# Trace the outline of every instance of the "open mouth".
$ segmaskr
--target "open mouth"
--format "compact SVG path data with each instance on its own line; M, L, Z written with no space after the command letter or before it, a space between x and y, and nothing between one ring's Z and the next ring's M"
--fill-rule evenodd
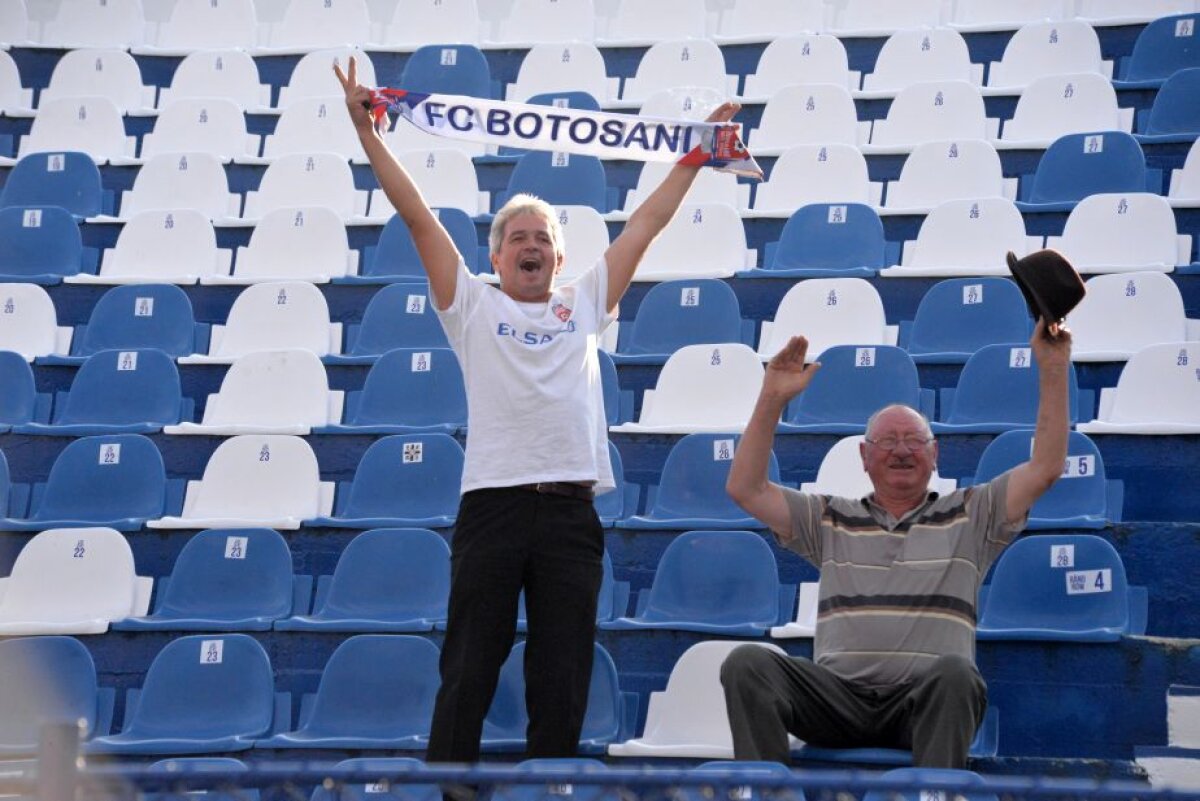
M537 272L541 267L541 261L535 258L526 258L519 262L519 267L522 271L529 272Z

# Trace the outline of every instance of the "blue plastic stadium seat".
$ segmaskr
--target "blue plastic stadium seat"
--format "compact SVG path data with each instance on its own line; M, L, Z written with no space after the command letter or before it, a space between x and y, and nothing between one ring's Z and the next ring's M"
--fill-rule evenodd
M13 427L16 433L57 436L78 436L123 433L152 433L161 431L163 426L192 421L194 402L182 396L179 373L172 356L156 349L138 350L106 350L91 355L77 371L69 391L57 394L50 423L29 423Z
M898 768L886 772L878 778L900 781L914 784L921 783L919 789L898 791L892 790L883 791L871 790L864 796L863 801L931 801L934 797L961 798L965 801L998 801L998 795L987 790L984 779L972 771L944 768ZM960 792L964 785L970 789L966 792Z
M282 536L271 529L245 529L203 530L189 540L177 557L172 573L158 582L158 601L151 615L116 621L111 628L121 631L177 630L196 631L268 631L274 621L292 615L299 597L305 609L312 586L311 577L292 577L292 554Z
M285 694L274 694L272 666L266 652L258 642L246 634L204 634L181 637L167 644L151 663L140 692L131 691L126 700L125 726L119 734L97 738L85 747L90 754L197 754L244 751L252 747L254 739L269 736L278 721L289 717L290 698Z
M1156 88L1177 71L1193 67L1200 67L1200 47L1197 43L1200 14L1193 13L1161 17L1148 23L1139 33L1130 55L1122 59L1119 65L1118 76L1113 82L1116 89Z
M516 194L524 192L536 195L552 205L575 205L590 206L602 214L617 208L617 189L608 187L604 167L597 157L584 155L556 153L545 151L531 151L521 156L511 174L507 189L496 193L493 204L494 211L500 209L507 200Z
M14 351L0 350L0 433L7 431L13 426L31 423L48 423L51 406L50 394L37 392L32 369L24 357Z
M347 392L342 423L318 428L313 433L340 434L361 434L456 433L467 425L467 398L460 365L454 353L449 348L433 349L396 348L382 355L371 368L361 390Z
M344 528L419 527L437 528L453 526L459 503L464 455L461 446L447 434L391 435L374 442L363 455L353 481L338 483L333 517L308 520L305 525Z
M778 790L770 790L770 784L773 777L792 778L791 768L781 763L738 760L721 760L704 763L693 769L692 773L710 773L733 774L745 784L715 784L711 789L692 786L681 787L677 801L712 801L717 798L726 801L766 801L773 798L785 797L792 801L806 801L804 791L799 786Z
M208 352L210 324L194 322L192 305L186 293L178 286L163 284L139 284L114 287L101 296L93 308L88 323L77 327L73 335L70 356L39 356L39 364L80 364L88 357L103 350L127 350L153 348L175 357Z
M328 355L322 358L326 364L371 364L385 353L396 348L448 348L449 344L442 326L436 314L427 286L407 284L394 284L378 291L367 304L360 324L349 324L346 329L346 342L343 355Z
M285 631L424 632L446 619L450 572L450 550L444 538L427 529L376 529L361 533L348 543L338 559L333 576L319 576L313 614L300 614L274 623L274 629Z
M335 650L325 667L315 697L305 699L301 711L299 728L255 743L256 748L422 749L427 741L435 696L440 682L438 670L439 650L434 644L419 636L363 634L347 639Z
M514 767L519 772L545 775L545 781L541 784L533 783L532 777L521 784L497 784L491 797L493 801L545 801L550 798L556 798L562 801L620 801L623 795L617 786L576 782L573 777L582 774L608 773L609 767L598 759L583 757L526 759Z
M718 344L739 342L748 345L753 345L753 322L742 318L737 296L726 282L716 279L694 279L661 282L647 292L638 308L637 317L622 332L622 341L612 357L615 364L661 364L680 347L696 344Z
M6 516L10 514L10 501L13 491L7 459L2 451L0 451L0 515ZM17 505L12 505L15 512Z
M997 433L1020 428L1032 428L1036 423L1038 399L1038 368L1028 343L987 345L972 354L961 371L957 387L940 389L940 421L930 424L934 433ZM1091 419L1095 393L1078 389L1075 370L1072 364L1069 374L1069 415L1072 426L1079 419Z
M96 669L89 651L77 639L67 636L42 636L8 639L0 643L0 674L5 678L0 684L0 755L28 754L36 752L43 724L83 722L83 737L108 734L111 726L115 695L113 689L97 687Z
M26 519L0 518L0 531L39 531L51 528L97 526L113 528L119 531L139 530L147 520L177 511L182 505L182 482L167 480L161 455L152 441L139 434L115 434L81 438L71 441L55 460L46 484L36 484L32 489L29 506L30 513Z
M842 763L862 763L882 765L911 765L912 751L887 748L851 748L845 749L827 748L804 745L792 751L792 758L807 761ZM997 755L999 738L1000 710L994 706L989 706L982 722L969 747L968 754L969 758L991 757Z
M618 521L633 515L637 509L639 490L638 485L625 481L623 462L620 453L610 440L609 445L609 454L616 486L612 491L597 496L594 503L602 524L606 527L611 527Z
M335 764L334 768L339 770L362 771L379 770L379 779L368 783L347 781L335 788L319 786L314 789L309 801L440 801L442 794L438 785L412 783L407 780L386 778L406 771L417 770L425 766L420 760L410 757L392 757L388 758L358 758L344 760Z
M1146 623L1146 589L1129 587L1122 559L1109 542L1093 534L1043 534L1020 538L1004 551L997 562L991 581L981 599L981 611L976 636L982 640L1040 640L1082 642L1112 642L1127 634L1144 635Z
M1023 177L1017 208L1022 211L1071 211L1079 201L1092 194L1116 192L1162 192L1162 169L1148 169L1142 147L1131 134L1120 131L1097 132L1067 134L1056 139L1043 154L1034 173Z
M613 426L628 422L632 419L634 403L634 394L632 390L621 390L619 382L619 378L613 358L607 351L597 350L600 365L602 388L607 426Z
M47 285L60 284L63 277L84 272L95 274L98 265L98 250L83 246L79 225L67 209L53 206L13 206L0 208L0 282L10 281Z
M1063 529L1103 529L1111 522L1120 522L1122 518L1123 484L1121 480L1107 479L1103 459L1094 442L1085 433L1070 431L1067 462L1062 477L1031 507L1026 530ZM983 483L1028 460L1031 453L1033 430L1024 429L1004 432L989 443L980 458L973 483Z
M0 194L0 208L14 206L59 206L79 218L113 213L113 191L103 189L100 172L96 164L88 154L76 151L32 153L21 158L12 169Z
M1200 136L1200 66L1176 71L1161 85L1150 109L1138 112L1137 129L1140 133L1137 138L1142 142L1190 142Z
M651 588L639 594L636 614L631 617L621 617L601 627L614 630L667 629L740 636L762 636L773 626L786 623L795 606L796 586L780 585L777 564L771 548L761 536L748 531L691 531L674 538L661 556Z
M397 85L414 92L460 95L483 98L497 98L496 87L493 83L487 59L479 48L467 44L449 45L438 44L419 47L406 62Z
M658 488L650 487L645 513L615 522L618 528L643 529L735 529L756 528L762 525L737 506L724 490L738 437L732 434L709 434L697 433L684 436L673 446L664 463ZM778 465L773 452L769 464L769 479L775 482L780 482Z
M1024 297L1015 283L1005 278L980 277L943 280L933 285L922 298L913 321L900 324L899 341L917 364L962 364L979 348L990 344L1027 341L1032 329Z
M597 624L606 623L624 615L627 609L630 596L630 587L629 582L614 580L611 557L605 550L602 561L603 569L602 583L598 595L596 620ZM517 633L524 633L528 631L528 625L525 594L523 589L519 597L517 617ZM440 622L436 628L445 630L445 622Z
M423 283L428 281L409 230L399 214L394 214L384 226L377 243L363 247L362 269L359 274L335 278L332 283L362 284ZM447 231L471 273L490 272L490 266L483 268L475 225L470 216L460 209L447 207L434 209L434 213Z
M900 347L881 345L865 346L839 345L826 349L818 358L822 366L805 392L788 405L778 430L845 435L864 433L867 420L878 409L893 403L906 404L930 416L933 409L933 392L920 388L916 366L911 356Z
M535 94L523 102L533 105L553 106L595 111L600 111L600 105L593 95L585 91L560 91ZM497 156L502 158L506 157L511 158L518 157L529 151L523 148L518 148L504 145L497 150Z
M623 740L631 729L636 708L636 694L625 694L620 691L616 667L607 651L598 642L594 647L593 665L587 707L580 736L579 752L586 754L603 754L610 743ZM501 669L496 692L484 723L481 748L488 753L525 751L526 731L529 721L526 709L525 641L515 645Z
M899 262L899 247L885 241L883 226L878 215L870 206L858 203L818 203L804 206L793 212L785 224L777 242L767 242L764 251L763 268L739 272L737 277L870 277L886 266Z
M238 774L250 770L245 763L237 759L225 757L184 757L157 761L149 766L150 771L167 773L177 778L178 786L163 792L150 792L142 794L144 801L171 801L191 792L204 795L205 801L259 801L260 791L256 788L239 786L236 781L220 782L215 789L197 790L192 789L204 774Z

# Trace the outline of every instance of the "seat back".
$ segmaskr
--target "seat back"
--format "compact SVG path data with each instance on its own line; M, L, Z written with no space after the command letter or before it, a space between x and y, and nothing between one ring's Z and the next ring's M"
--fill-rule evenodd
M267 135L263 141L263 156L272 159L294 153L332 152L351 160L361 161L365 159L365 154L355 132L342 96L329 95L324 97L300 97L289 103L280 116L273 133Z
M878 215L870 206L860 203L811 203L794 211L783 226L778 245L764 268L781 270L802 268L826 270L850 270L862 267L878 269L885 266L886 242L882 223Z
M1200 48L1196 46L1195 32L1200 19L1200 14L1191 13L1161 17L1150 22L1139 32L1121 79L1129 81L1163 80L1180 70L1200 66Z
M218 341L215 330L210 354L217 356L234 357L254 351L301 348L323 355L330 352L330 327L328 306L323 295L314 284L304 281L286 281L252 285L243 290L234 301Z
M443 42L460 42L473 45L480 44L480 23L482 18L476 0L442 0L438 3L416 4L397 4L386 26L386 31L382 40L398 48L412 49Z
M0 40L11 43L23 43L30 40L31 27L29 21L27 9L24 0L0 0Z
M649 6L629 0L618 0L608 15L607 38L655 42L670 38L685 37L704 39L708 32L707 5L697 0L661 0Z
M0 194L0 207L19 206L59 206L80 217L89 217L105 212L105 192L96 162L86 153L75 150L55 153L36 153L24 157L13 167Z
M258 519L279 517L310 518L320 515L320 480L316 458L310 446L301 437L282 435L244 435L228 438L216 448L206 465L200 485L189 493L185 516L204 519Z
M1027 22L1007 42L1001 61L992 63L988 79L988 87L1005 87L1016 88L1027 87L1043 76L1090 72L1101 73L1102 59L1099 38L1090 24L1082 20L1066 19Z
M1179 288L1173 279L1165 274L1156 272L1134 272L1092 276L1086 283L1087 292L1082 301L1069 315L1074 357L1093 355L1099 358L1127 359L1143 347L1156 343L1184 341L1186 337L1186 314Z
M746 76L744 94L748 96L769 96L786 86L797 83L805 84L828 83L850 88L851 81L845 47L836 36L820 33L798 32L793 34L771 39L762 52L755 72ZM783 0L788 9L797 9L802 4ZM813 31L823 28L823 24L807 29ZM752 4L747 9L759 8L759 4Z
M1068 453L1063 472L1055 483L1034 504L1028 513L1031 520L1061 521L1091 517L1102 521L1111 518L1107 505L1107 483L1103 458L1094 442L1085 434L1071 430L1068 441ZM1029 459L1032 451L1033 432L1029 429L1003 432L988 444L980 458L975 477L976 484L986 482Z
M247 248L239 250L234 274L242 278L309 278L319 275L338 277L346 274L350 250L346 227L336 211L326 206L292 206L268 211L255 228Z
M200 151L168 153L146 157L134 181L132 190L122 194L122 216L132 216L141 211L152 209L196 209L210 219L234 216L240 211L241 198L230 193L225 171L217 154Z
M439 650L434 644L419 636L393 635L357 635L342 641L325 666L310 717L303 728L321 736L398 738L428 734L433 711L433 704L440 681L438 672Z
M1080 272L1107 271L1144 268L1164 270L1178 263L1177 232L1175 218L1168 201L1160 195L1142 192L1096 194L1083 199L1068 216L1058 247Z
M449 344L430 299L427 287L409 284L395 284L379 290L369 301L355 339L349 350L349 355L381 355L397 347L420 348L448 348Z
M1156 95L1143 132L1151 135L1174 134L1194 134L1200 131L1200 115L1196 109L1196 99L1200 91L1200 67L1191 67L1174 72L1163 84Z
M162 284L139 284L114 287L101 296L94 306L86 328L81 332L74 348L75 355L86 356L105 350L129 350L153 348L173 357L190 355L196 350L196 336L192 305L186 293L177 286Z
M37 356L52 354L58 350L58 330L56 309L47 291L39 285L26 283L0 283L0 348L18 353L28 361ZM3 210L0 210L0 222L3 218Z
M529 720L526 708L525 654L526 642L515 644L501 669L495 694L484 723L484 739L524 740ZM597 642L594 649L592 670L587 704L580 739L592 743L609 743L615 741L621 733L623 704L615 665L610 654ZM585 797L594 797L585 793Z
M77 48L82 47L127 47L139 45L144 42L146 23L140 0L109 0L104 3L88 3L59 7L56 15L45 22L41 42L45 44Z
M331 423L329 389L325 369L317 355L303 348L274 351L260 351L241 355L235 360L223 379L219 394L209 397L203 420L204 425L255 425L267 427L285 425L325 425Z
M481 50L473 45L430 44L417 49L405 64L398 84L411 91L427 93L461 95L486 99L493 96L490 67Z
M798 282L789 289L780 303L769 332L761 338L759 353L771 357L780 350L793 335L805 335L809 342L807 358L815 362L824 351L833 346L850 344L877 345L886 344L886 320L882 300L874 286L863 278L814 278Z
M822 0L764 0L757 3L736 4L722 10L717 31L718 37L760 37L769 41L776 41L773 37L782 36L802 35L807 32L824 28L824 13Z
M245 109L255 109L269 103L269 92L264 98L264 86L260 81L258 70L252 56L243 50L230 48L228 44L222 44L220 49L209 49L192 52L181 61L173 74L170 86L160 89L158 105L164 107L174 100L185 98L218 97L228 99ZM193 3L181 3L178 5L200 5Z
M648 622L688 622L729 626L753 624L767 628L777 623L779 615L779 584L776 560L765 540L750 531L690 531L672 539L659 561L646 605L638 617Z
M753 206L756 211L785 212L789 215L802 206L816 203L877 205L879 198L872 191L865 158L857 147L837 143L826 145L796 145L784 152L776 162L767 181L757 186Z
M736 176L731 173L724 173L713 170L700 170L696 178L683 201L687 203L723 203L739 209L746 207L748 195L744 195L740 192ZM671 163L647 162L641 166L636 188L627 193L623 210L631 212L662 183L672 167Z
M686 345L740 342L742 322L737 296L725 282L713 278L662 282L653 286L643 299L624 350L628 354L659 353L669 354Z
M559 281L564 282L582 274L595 265L605 253L611 243L607 225L600 213L590 206L562 205L554 208L562 231L564 260L562 270L559 275Z
M346 220L366 210L365 193L359 209L350 165L345 158L335 153L292 153L275 159L267 168L257 191L247 192L244 217L259 217L281 208L323 206L332 209L339 218Z
M966 80L940 80L912 84L900 90L889 108L886 119L874 121L870 144L897 146L919 145L933 138L951 140L985 140L989 135L983 99L978 88Z
M63 208L54 206L15 206L0 209L0 273L7 278L19 280L23 278L43 275L64 276L80 273L83 248L80 229L70 212Z
M825 350L819 357L822 367L803 394L789 404L784 416L786 422L798 424L842 424L865 425L872 413L889 404L900 403L920 408L920 389L916 367L908 353L898 347L883 345L874 346L836 345Z
M522 59L515 82L508 87L507 96L509 100L526 103L531 96L558 91L584 91L599 101L615 99L615 83L611 90L602 55L597 47L591 44L589 37L573 36L557 39L538 39L541 43L533 46ZM545 16L552 16L556 6L562 5L564 10L581 7L583 2L550 3L545 0L522 0L522 2L535 3ZM531 30L519 27L511 30L510 34L529 40ZM500 23L503 28L510 21L510 17ZM586 24L593 24L590 17ZM590 7L591 0L585 2Z
M657 493L648 514L652 517L739 519L744 518L744 513L722 489L727 479L735 448L736 438L728 434L708 434L698 433L686 435L671 448L664 464ZM773 480L778 480L778 465L773 453L770 458L768 471Z
M920 142L905 161L898 180L888 184L885 207L892 208L933 207L948 200L1000 198L1004 191L1004 181L999 156L992 144L981 139L969 140Z
M1003 265L1006 253L1010 251L1022 255L1028 250L1024 219L1012 201L998 197L993 198L948 200L934 207L922 223L916 241L906 245L903 262L905 266L946 268L950 273L994 272L998 265Z
M465 387L459 361L450 349L397 348L384 353L371 368L360 393L350 393L346 422L353 425L396 424L415 426L451 425L464 427L467 423L467 405Z
M14 351L0 350L0 426L18 425L34 421L37 403L37 393L32 368L22 355Z
M40 103L29 133L21 142L19 155L23 157L31 153L77 151L84 152L98 163L114 158L134 155L131 142L126 135L121 111L112 100L102 97L65 97Z
M670 356L660 372L652 407L644 406L639 420L640 424L656 426L696 426L731 430L741 428L749 419L762 378L763 367L756 353L746 345L736 343L715 345L689 345L678 349Z
M97 719L97 680L94 662L87 648L75 638L64 636L42 636L10 639L0 642L0 672L5 678L0 687L0 744L6 751L34 749L39 743L43 725L83 722L83 736L90 736L95 730Z
M390 276L402 281L426 281L427 276L423 268L409 229L400 216L394 213L387 220L375 246L367 246L363 252L364 264L360 274L364 276ZM463 209L450 207L433 209L441 225L446 229L468 268L472 272L478 272L478 239L474 223L469 215Z
M735 207L723 203L707 204L687 204L682 206L661 233L646 250L639 267L641 274L665 278L688 273L715 277L730 276L737 270L747 266L746 234L739 214Z
M1123 562L1113 546L1101 537L1085 534L1068 535L1055 534L1020 538L1001 554L992 577L991 586L980 620L980 629L1011 629L1066 633L1107 629L1115 633L1128 633L1130 623L1127 579Z
M1200 361L1200 347L1194 342L1157 343L1144 347L1132 356L1121 372L1108 420L1117 423L1176 423L1194 425L1200 422L1200 381L1196 381L1195 370Z
M338 45L305 53L294 66L286 85L280 87L279 96L277 104L279 108L286 108L297 99L317 97L325 98L336 95L343 90L333 70L335 65L345 70L351 57L355 59L360 82L368 86L377 86L376 72L371 56L359 47L336 43ZM345 41L355 41L363 37L359 37Z
M881 30L894 31L914 27L935 27L940 21L941 4L935 0L918 0L898 6L885 0L847 0L836 9L831 27L840 33L866 30L877 31Z
M1069 134L1056 139L1043 155L1033 176L1027 193L1023 199L1033 203L1045 203L1081 200L1091 194L1117 192L1140 192L1146 189L1147 173L1144 153L1139 143L1130 134L1120 131Z
M153 130L143 137L140 155L141 159L149 159L162 154L207 153L226 161L233 158L258 155L257 140L248 138L243 108L228 97L204 97L183 97L172 100L160 110Z
M508 14L499 20L495 42L527 42L531 40L542 42L590 42L594 38L596 14L592 0L515 0Z
M911 85L922 82L952 80L973 81L972 67L966 42L961 33L951 28L900 30L888 37L879 52L873 71L863 77L863 90L902 90Z
M680 25L693 17L678 16L672 20L673 28L655 41L643 55L634 76L625 79L621 96L622 100L640 102L659 90L681 86L706 87L719 91L728 91L728 81L724 59L719 47L711 41L703 38L693 39L681 39ZM645 7L639 4L638 19L644 19ZM654 7L657 12L665 3L661 0Z
M517 193L529 193L541 198L552 205L576 205L589 206L602 213L609 211L608 190L604 169L598 157L557 152L529 151L521 156L513 170L506 190L497 199L497 208Z
M1129 130L1129 122L1122 117L1111 81L1097 71L1067 74L1046 74L1032 81L1023 91L1011 119L1004 123L1001 135L1003 141L1042 140L1052 141L1069 133L1108 130Z
M344 43L361 39L366 31L370 31L370 20L366 0L289 0L281 21L274 26L269 35L271 46L308 50L338 46Z
M424 518L456 515L459 502L464 456L461 446L447 434L397 435L381 438L371 445L363 455L347 495L338 499L339 516L353 518Z
M460 150L443 146L438 149L423 151L410 151L397 154L397 158L409 173L429 205L435 207L459 209L471 217L487 210L481 207L480 189L476 172L470 156ZM372 217L381 216L376 207L381 201L381 194L377 190L372 196ZM382 198L386 208L390 208L390 202Z
M110 621L123 619L135 611L137 592L133 553L124 536L110 528L62 528L43 531L31 539L17 556L3 597L0 601L0 625L42 623L53 629L56 624L99 622L102 632ZM79 629L98 630L81 625Z
M970 356L962 369L951 407L942 411L942 422L961 425L987 424L1027 426L1033 427L1037 420L1039 392L1039 370L1028 343L1016 344L992 344L983 346ZM1073 365L1069 374L1069 421L1074 424L1077 418L1077 382ZM996 392L997 387L1004 387L1004 392Z
M55 64L48 86L42 90L39 102L46 102L65 97L104 97L110 99L122 113L138 109L152 104L143 102L146 92L137 62L127 50L114 48L83 48L67 51Z
M857 146L859 139L859 127L853 100L844 82L837 84L791 84L775 90L764 109L759 127L749 134L748 146L757 148L785 148L800 144L822 144L839 143Z
M55 411L53 423L59 425L94 424L123 425L139 423L166 425L180 422L182 394L179 373L172 356L155 349L137 350L106 350L91 354L79 369L63 406Z
M196 277L207 277L215 273L221 261L214 227L205 212L192 208L141 211L126 222L114 248L104 253L100 272L107 278L121 279L126 278L194 281ZM163 258L168 252L172 258Z
M266 735L271 727L274 713L274 686L272 670L267 653L257 641L244 634L204 634L179 638L167 644L150 664L132 720L127 720L123 733L146 738L184 738L201 740L234 736L257 737Z
M1014 30L1026 23L1047 20L1059 20L1069 16L1066 12L1065 6L1066 0L958 0L954 7L950 22L963 26L975 26L985 29ZM1075 6L1071 3L1072 13Z
M163 461L158 449L150 439L136 434L117 434L79 438L69 443L54 462L41 501L30 518L37 520L102 521L133 518L155 518L163 515L167 480Z
M201 531L187 542L177 558L162 601L155 613L158 617L183 618L236 619L250 617L277 619L285 617L292 612L292 555L284 538L271 528Z
M222 48L252 48L258 44L258 23L254 0L225 0L216 4L200 2L177 2L172 8L170 16L160 29L157 43L159 47L195 50Z
M428 529L385 528L365 531L349 542L339 558L324 605L315 611L318 617L364 620L444 620L447 612L450 572L450 550L444 539Z
M860 448L865 435L851 435L839 439L826 453L821 462L814 482L802 484L801 491L828 495L853 498L863 497L875 491L872 482L864 468ZM942 492L953 489L956 481L942 479L935 468L929 479L929 490Z
M1023 294L1014 282L1004 278L980 277L943 280L932 286L922 298L917 310L906 349L913 356L937 353L969 354L986 345L1027 341L1032 328Z

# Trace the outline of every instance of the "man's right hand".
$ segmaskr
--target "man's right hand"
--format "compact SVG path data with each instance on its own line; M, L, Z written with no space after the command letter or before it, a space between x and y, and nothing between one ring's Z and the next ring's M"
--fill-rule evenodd
M784 404L806 389L815 374L822 367L818 361L805 365L808 346L808 340L802 336L792 336L788 342L767 364L762 390L763 396L770 396Z
M373 130L374 123L371 113L370 90L357 82L357 65L355 56L350 56L345 74L337 63L333 65L336 76L341 84L345 93L345 98L350 117L357 130L361 132Z

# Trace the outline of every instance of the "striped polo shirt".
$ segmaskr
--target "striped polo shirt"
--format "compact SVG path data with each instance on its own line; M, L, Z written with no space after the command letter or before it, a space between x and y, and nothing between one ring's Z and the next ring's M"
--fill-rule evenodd
M940 496L932 491L923 504L897 520L870 497L855 499L802 493L783 487L791 511L793 539L786 545L820 569L819 604L813 660L849 681L871 687L893 686L917 678L939 655L956 654L974 660L977 593L987 569L1025 524L1006 524L1006 492L1008 472L988 483Z

